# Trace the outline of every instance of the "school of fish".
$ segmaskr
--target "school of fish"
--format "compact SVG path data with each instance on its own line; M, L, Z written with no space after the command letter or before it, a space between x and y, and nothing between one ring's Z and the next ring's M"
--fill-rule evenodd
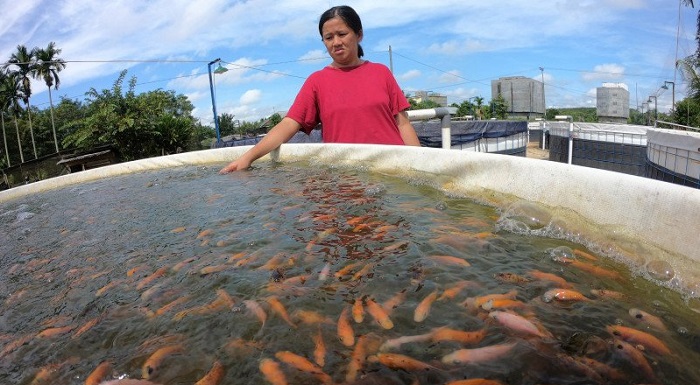
M418 242L405 218L381 207L381 199L367 192L367 183L356 179L342 180L330 177L305 181L297 191L270 187L271 194L316 202L311 211L302 203L275 208L282 219L304 229L278 242L296 242L296 250L275 252L250 242L246 248L231 247L236 236L227 231L228 219L208 227L179 224L168 229L168 236L199 251L196 255L172 253L148 258L130 258L120 265L97 270L94 255L81 266L60 270L64 262L55 254L7 265L6 278L49 283L57 267L68 283L41 295L47 306L61 310L76 292L90 292L90 298L83 298L81 314L56 312L34 324L0 330L0 369L16 370L15 383L38 385L59 383L92 385L249 384L444 384L449 385L564 384L672 384L673 363L685 350L671 339L674 327L652 306L645 308L618 289L625 273L612 270L596 255L582 246L574 247L570 256L551 258L529 269L515 270L494 263L486 270L480 255L465 255L463 249L487 251L502 238L492 227L497 217L485 215L447 220L445 210L418 208L405 204L395 210L436 217L426 239ZM27 285L2 294L0 321L11 322L15 310L28 305L42 285ZM72 346L70 357L50 356L41 367L19 369L14 362L27 353L61 345ZM566 321L586 312L605 312L614 307L625 311L613 321L578 329ZM252 221L261 230L279 234L283 224L270 220L262 222ZM104 350L79 354L84 343L94 347L97 340ZM206 198L206 205L217 205L225 196L213 194ZM135 324L141 324L149 338L131 331ZM591 277L602 286L590 288ZM70 235L68 229L59 229L62 237ZM120 321L133 320L122 330Z

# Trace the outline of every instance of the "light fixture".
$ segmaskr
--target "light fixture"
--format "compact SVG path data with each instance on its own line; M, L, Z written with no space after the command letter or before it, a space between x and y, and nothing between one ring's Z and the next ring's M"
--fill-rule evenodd
M675 83L672 81L664 81L664 85L661 88L668 90L668 88L667 84L671 84L672 86L672 111L675 107Z
M215 74L220 74L224 73L229 70L221 65L221 58L216 59L208 63L208 71L209 81L212 103L212 107L214 119L216 135L217 140L216 143L216 147L219 147L221 142L220 130L218 114L217 113L215 97L213 84L212 69L212 64L219 63L218 67L214 71Z

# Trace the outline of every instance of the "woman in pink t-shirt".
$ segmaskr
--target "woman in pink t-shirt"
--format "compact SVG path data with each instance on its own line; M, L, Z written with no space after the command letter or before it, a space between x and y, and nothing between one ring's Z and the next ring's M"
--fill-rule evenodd
M314 73L306 80L289 111L282 121L273 127L263 139L239 158L222 169L221 173L247 169L251 163L286 142L300 130L309 133L317 124L322 123L322 135L324 143L358 143L408 145L420 146L418 137L405 112L410 106L389 69L385 65L362 60L363 51L360 45L363 35L361 20L355 11L349 6L336 6L322 13L319 23L319 32L328 52L333 60L330 65Z

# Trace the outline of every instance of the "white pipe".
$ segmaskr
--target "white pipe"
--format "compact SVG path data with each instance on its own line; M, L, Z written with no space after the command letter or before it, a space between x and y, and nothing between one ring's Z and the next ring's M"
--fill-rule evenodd
M570 165L572 164L573 150L573 122L570 122L569 125L568 154L568 164Z
M435 118L442 118L442 149L451 149L451 115L455 115L457 112L457 107L440 107L432 109L410 110L407 113L410 121L423 120L427 120Z

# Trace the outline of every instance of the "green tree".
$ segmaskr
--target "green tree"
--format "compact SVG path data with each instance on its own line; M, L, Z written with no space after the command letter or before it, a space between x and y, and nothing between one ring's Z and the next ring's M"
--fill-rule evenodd
M497 94L499 95L490 102L490 111L493 111L493 115L490 117L494 117L498 119L503 120L507 119L508 115L508 105L506 101L501 94Z
M124 93L122 85L127 73L124 69L114 83L112 89L99 92L93 88L86 94L88 105L86 113L80 124L64 140L64 146L73 145L80 148L87 149L102 145L112 145L123 160L132 160L189 150L191 145L195 121L191 114L194 107L184 95L177 95L172 91L156 90L137 95L134 91L136 80L135 76L130 79L128 89Z
M29 125L30 133L35 159L38 157L31 118L30 103L30 98L32 93L30 77L34 73L35 67L35 58L36 48L30 51L23 45L17 45L17 51L12 54L6 65L7 66L13 65L17 68L16 72L21 80L22 99L27 108L27 114Z
M24 163L24 157L22 149L18 120L21 111L21 107L19 101L23 99L23 89L18 72L8 71L2 69L3 75L0 79L0 110L9 112L13 118L16 130L17 140L20 158L20 163ZM8 166L9 164L9 157L8 159Z
M485 115L483 107L484 107L483 102L484 104L484 98L480 96L478 96L473 98L475 103L475 109L474 109L477 120L481 120L483 119Z
M57 74L66 67L65 61L57 56L61 53L61 49L57 49L54 42L50 42L46 48L40 49L36 49L35 56L36 61L34 75L38 79L43 79L48 88L50 105L51 124L53 132L53 140L55 145L55 149L58 154L59 151L58 142L54 117L54 108L51 90L52 86L57 90L60 84L60 79Z
M242 134L240 131L240 122L234 118L235 115L227 113L222 113L219 117L219 124L220 134L222 137L237 134Z

